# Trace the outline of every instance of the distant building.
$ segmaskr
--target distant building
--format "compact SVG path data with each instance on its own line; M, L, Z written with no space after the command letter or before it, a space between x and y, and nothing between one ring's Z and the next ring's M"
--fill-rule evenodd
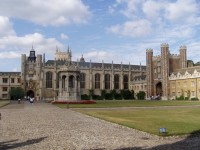
M20 78L21 82L14 86L21 86L25 90L26 96L34 97L38 100L71 100L69 101L79 100L82 94L89 94L89 90L93 90L94 94L101 95L101 91L104 90L108 92L111 90L115 90L118 92L123 89L131 90L131 84L134 78L139 75L146 75L146 66L125 64L103 63L86 62L82 55L79 61L72 61L72 53L69 48L65 51L60 51L57 47L54 60L45 60L45 56L43 53L43 56L39 54L36 56L35 50L32 48L28 57L24 54L22 54L21 59L21 73L14 73L16 78ZM0 94L0 98L8 98L8 92L12 85L9 85L6 95L1 92ZM10 81L8 72L3 74L7 74L6 78ZM3 89L7 85L2 83L1 88Z
M16 87L22 86L21 85L21 73L19 72L0 72L0 96L1 96L0 98L3 99L8 99L8 93L11 88Z
M200 99L200 66L193 66L193 61L187 61L187 51L186 46L181 46L179 50L180 54L171 54L169 48L169 44L161 44L161 54L157 56L153 56L153 49L146 49L146 66L125 64L104 63L86 62L83 56L77 61L72 61L72 53L69 48L65 51L60 51L57 47L54 60L45 60L45 55L36 55L34 49L31 49L29 56L22 54L21 59L21 72L0 72L0 99L8 99L8 91L13 87L21 86L25 91L26 96L35 97L36 100L64 100L73 101L81 99L81 95L86 94L88 95L90 91L93 91L95 95L101 95L102 89L109 93L112 89L118 91L125 89L134 91L135 95L141 91L145 91L147 99L158 96L163 100L175 99L180 97L186 99Z
M187 53L186 46L181 46L179 52L181 52L177 55L178 54L171 54L169 49L169 45L167 44L162 44L161 47L161 55L157 56L153 56L153 50L151 49L147 49L146 52L146 59L147 75L146 79L147 87L147 97L159 95L161 96L163 100L174 99L178 98L181 96L188 99L195 98L200 98L200 67L198 66L194 67L191 63L187 63Z

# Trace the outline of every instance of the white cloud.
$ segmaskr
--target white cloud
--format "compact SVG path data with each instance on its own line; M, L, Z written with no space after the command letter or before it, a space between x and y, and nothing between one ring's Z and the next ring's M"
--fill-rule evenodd
M137 16L136 15L138 12L140 7L138 6L141 4L142 0L116 0L116 4L115 4L116 6L123 5L125 4L126 6L126 8L122 10L119 11L124 15L129 18L133 18Z
M13 35L15 35L16 34L12 27L12 25L10 21L9 22L9 18L4 16L0 16L0 37L8 36Z
M29 49L30 51L32 44L37 53L42 54L42 53L46 53L49 55L53 55L55 51L56 47L56 45L60 47L63 47L63 45L55 39L53 38L45 38L42 34L36 33L32 33L34 34L30 34L23 36L20 37L16 36L11 36L0 38L0 58L18 58L20 57L22 53L28 54L29 51Z
M46 25L56 25L54 26L69 24L75 23L77 24L82 23L86 23L92 14L89 11L87 6L80 0L47 0L43 1L39 0L28 0L30 1L24 0L0 0L1 5L0 6L0 14L6 16L14 18L19 18L21 19L28 20L37 24Z
M113 58L114 54L110 52L108 52L104 50L90 49L92 50L90 50L87 52L83 54L83 56L85 60L85 61L89 61L91 60L93 62L102 62L102 60L105 62L111 61L111 58ZM74 54L73 58L77 58L79 61L80 57L81 59L82 53L76 53L78 54Z
M66 40L70 39L69 38L66 34L62 33L61 32L60 38Z
M194 35L195 27L200 24L200 19L198 16L198 9L200 6L195 0L183 0L169 1L171 0L166 1L162 0L163 1L153 0L117 0L112 6L112 8L115 8L114 11L122 12L123 16L127 19L124 22L113 25L106 29L111 32L119 35L136 38L137 37L146 37L151 35L151 39L156 38L160 35L162 38L166 36L173 38L169 40L175 40L178 38L190 38Z
M163 7L167 7L166 6L164 2L159 2L151 0L147 0L149 1L146 1L143 3L142 10L147 18L150 19L155 20L159 18L161 16L160 11Z
M137 21L128 21L121 25L116 25L109 28L108 31L124 36L137 37L141 37L149 35L151 31L151 23L147 20L139 20Z
M184 22L188 22L188 23L192 21L192 23L195 21L196 15L198 12L198 8L197 4L195 0L178 0L174 3L168 3L167 7L164 9L166 9L165 12L165 16L168 20L176 22L182 21Z
M11 58L18 58L22 55L21 54L11 51L8 52L4 51L5 52L0 52L0 59Z

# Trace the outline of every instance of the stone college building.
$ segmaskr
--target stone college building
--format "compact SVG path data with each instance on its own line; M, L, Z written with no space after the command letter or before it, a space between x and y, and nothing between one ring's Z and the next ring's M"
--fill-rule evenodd
M76 61L72 61L72 51L68 48L65 52L57 48L55 52L55 60L45 60L45 55L37 54L33 48L30 51L29 57L22 53L21 58L21 72L0 72L0 99L9 99L8 91L13 87L21 86L24 90L26 96L35 97L36 100L60 100L73 101L80 100L82 94L89 94L89 90L93 90L94 94L101 95L101 91L104 90L109 93L111 89L117 92L123 89L132 90L136 93L140 91L145 91L147 99L159 96L162 100L174 99L181 97L187 99L197 98L200 99L200 66L195 66L191 63L187 63L187 51L186 46L181 46L178 54L171 54L169 48L169 44L161 44L161 54L158 56L153 56L153 49L146 49L146 66L138 65L124 64L104 63L86 62L83 57Z

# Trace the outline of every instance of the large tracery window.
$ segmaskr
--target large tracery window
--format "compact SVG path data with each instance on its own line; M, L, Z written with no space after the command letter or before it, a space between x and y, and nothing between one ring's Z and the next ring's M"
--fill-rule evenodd
M47 72L46 75L46 88L52 88L52 84L53 76L52 72Z
M105 74L105 89L110 89L110 75L109 74Z
M119 89L119 75L117 74L115 75L114 76L114 89Z
M124 75L123 77L123 81L124 89L128 89L128 75Z
M100 89L100 74L95 74L95 89Z
M80 88L85 88L85 75L86 77L85 73L81 73L80 76Z

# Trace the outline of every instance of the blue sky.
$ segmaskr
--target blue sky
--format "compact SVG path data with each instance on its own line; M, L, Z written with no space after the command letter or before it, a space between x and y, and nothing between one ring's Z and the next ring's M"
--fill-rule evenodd
M46 60L54 58L56 47L58 47L65 52L68 46L72 49L72 59L77 60L83 55L86 61L99 62L103 60L108 63L115 62L113 63L136 64L146 65L146 48L152 48L155 56L160 54L160 45L163 43L168 43L172 54L178 54L180 45L187 45L187 57L195 62L200 61L199 55L200 45L200 38L199 34L200 28L200 2L197 0L47 0L43 1L39 0L0 0L0 71L20 71L20 60L21 54L29 54L32 44L37 54L46 54Z

